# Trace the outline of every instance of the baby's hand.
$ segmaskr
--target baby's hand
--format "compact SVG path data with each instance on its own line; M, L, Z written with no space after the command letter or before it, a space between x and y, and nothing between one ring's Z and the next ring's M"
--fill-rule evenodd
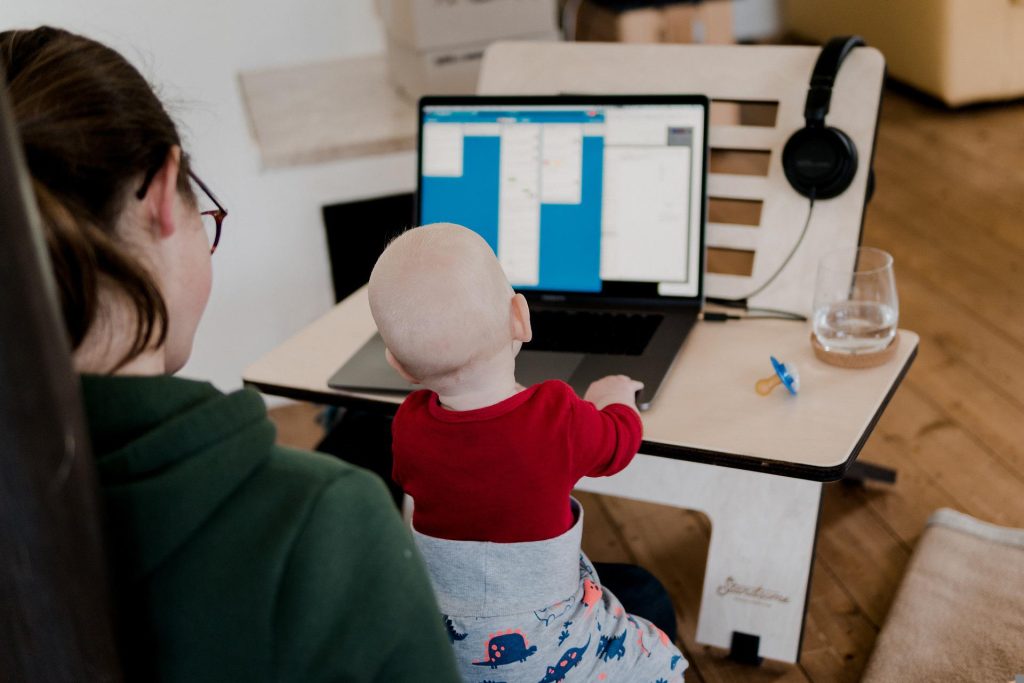
M643 383L632 379L624 375L610 375L594 382L589 386L583 399L594 403L598 409L602 409L608 405L615 403L621 403L636 409L636 393L644 387Z

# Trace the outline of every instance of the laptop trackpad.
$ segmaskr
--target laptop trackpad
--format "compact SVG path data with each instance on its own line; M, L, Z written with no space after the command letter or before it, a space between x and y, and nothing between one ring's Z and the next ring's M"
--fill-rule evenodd
M575 353L544 351L533 351L523 349L516 359L516 381L525 387L548 380L557 379L568 383L574 372L584 358L586 354Z

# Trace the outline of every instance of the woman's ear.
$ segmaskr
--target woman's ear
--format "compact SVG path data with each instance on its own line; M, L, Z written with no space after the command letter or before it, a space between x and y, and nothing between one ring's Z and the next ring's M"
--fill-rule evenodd
M518 293L511 298L511 320L513 340L525 343L529 342L532 338L532 330L528 302L522 294Z
M400 376L407 381L413 384L420 384L421 382L406 371L404 367L393 355L389 349L386 349L385 353L388 364L397 371Z
M148 190L144 198L151 221L158 231L157 235L162 239L171 236L176 229L175 200L178 194L178 177L180 169L181 153L181 148L175 145L171 147L162 165L153 177Z

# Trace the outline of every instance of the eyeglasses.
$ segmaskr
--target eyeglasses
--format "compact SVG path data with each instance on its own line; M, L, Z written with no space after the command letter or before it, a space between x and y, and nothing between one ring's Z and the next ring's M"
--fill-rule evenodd
M215 209L201 211L200 214L204 220L204 224L207 228L208 232L213 232L210 236L211 254L215 253L217 247L220 239L223 221L229 213L218 200L214 194L198 176L190 169L189 174L191 179L206 195L215 206Z
M229 213L208 187L190 168L188 174L190 178L202 191L217 208L200 212L211 246L210 254L215 253L221 234L223 221ZM140 200L144 198L152 181L159 168L147 173L142 185L136 193L136 197Z

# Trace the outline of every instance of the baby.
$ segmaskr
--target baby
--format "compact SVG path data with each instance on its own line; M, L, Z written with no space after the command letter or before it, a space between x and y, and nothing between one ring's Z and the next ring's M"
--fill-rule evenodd
M525 297L513 291L489 245L474 232L453 224L436 224L410 230L390 244L376 264L369 282L370 309L387 348L387 361L406 379L426 389L412 393L400 408L393 423L394 479L414 501L413 533L425 559L465 680L490 679L480 667L501 668L502 681L523 681L680 681L687 662L663 633L647 621L625 613L617 599L601 587L596 571L580 549L583 510L569 495L580 477L613 475L628 465L639 447L643 431L634 396L643 385L624 376L610 376L592 384L582 400L564 382L548 381L524 389L515 381L515 359L523 343L531 340L530 313Z

